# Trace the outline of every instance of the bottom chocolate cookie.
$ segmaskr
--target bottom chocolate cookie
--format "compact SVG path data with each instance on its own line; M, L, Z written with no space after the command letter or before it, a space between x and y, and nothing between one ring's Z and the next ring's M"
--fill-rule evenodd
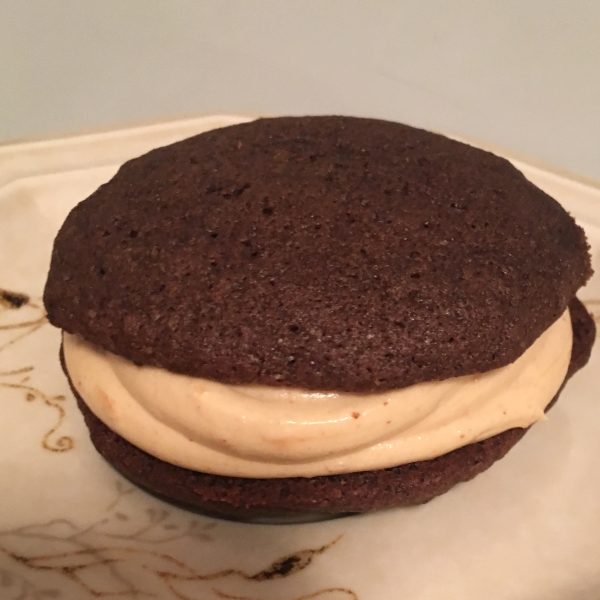
M525 435L526 429L514 428L480 442L468 445L436 458L386 469L307 478L254 479L211 475L175 466L154 457L134 446L111 430L91 412L71 385L90 432L92 441L100 454L117 470L134 483L160 498L192 510L223 518L262 522L300 522L394 507L422 504L446 492L458 483L468 481L500 459ZM595 336L594 322L580 301L575 299L569 305L574 333L571 361L565 382L588 361ZM548 407L556 403L560 390Z

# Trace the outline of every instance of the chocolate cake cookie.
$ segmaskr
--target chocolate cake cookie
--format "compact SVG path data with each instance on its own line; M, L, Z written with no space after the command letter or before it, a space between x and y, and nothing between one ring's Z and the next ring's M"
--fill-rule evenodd
M123 165L115 177L71 211L56 239L44 299L50 321L65 332L65 367L98 451L124 475L158 495L199 509L242 518L363 511L423 502L476 475L503 456L550 404L569 375L587 361L593 341L593 322L574 294L592 274L585 234L557 202L533 185L506 160L442 136L390 122L344 117L292 117L260 120L208 132L148 153ZM523 402L493 399L475 426L466 417L482 396L483 382L501 378L516 385ZM540 393L523 380L524 362L539 362L544 384ZM420 423L435 432L435 449L417 444ZM451 387L457 400L444 401L444 417L432 409ZM382 447L411 446L398 460ZM335 412L334 424L315 429L314 423ZM540 397L526 410L533 389Z

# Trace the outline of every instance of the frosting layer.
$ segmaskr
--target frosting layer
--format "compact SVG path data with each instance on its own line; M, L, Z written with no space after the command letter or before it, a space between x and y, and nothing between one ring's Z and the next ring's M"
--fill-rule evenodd
M165 461L194 470L222 475L263 478L323 475L385 468L414 461L430 459L462 446L487 438L513 427L526 427L544 418L544 409L559 389L566 375L572 348L572 328L568 310L512 364L486 373L420 384L379 394L358 394L308 391L279 387L225 385L212 381L176 374L154 367L138 366L122 358L98 349L81 338L65 333L63 339L65 362L74 386L93 412L109 427L136 446Z

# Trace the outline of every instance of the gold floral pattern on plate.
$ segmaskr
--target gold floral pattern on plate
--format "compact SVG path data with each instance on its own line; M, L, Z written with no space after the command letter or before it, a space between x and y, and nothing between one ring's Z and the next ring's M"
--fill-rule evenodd
M48 323L44 309L40 303L32 301L26 294L0 289L0 355L33 335ZM66 416L65 406L66 396L48 394L32 384L31 378L36 366L28 365L21 367L4 370L0 369L0 388L22 391L27 402L41 401L44 405L53 409L58 413L54 425L50 427L42 437L41 444L43 449L53 452L66 452L72 450L74 446L74 441L72 437L57 434Z
M35 572L67 579L78 586L82 598L110 598L167 597L176 600L198 600L207 598L207 591L212 597L234 600L261 600L257 595L237 595L223 590L221 583L231 579L244 580L254 586L289 577L310 567L314 560L341 540L342 534L319 546L300 550L277 559L254 573L235 567L204 572L164 550L171 543L192 538L200 552L202 545L214 543L217 521L197 518L194 514L181 518L181 513L164 509L146 508L141 514L124 505L126 496L142 493L117 480L115 499L107 506L103 516L83 526L67 518L59 518L44 522L0 531L0 552L16 564ZM35 600L52 597L61 598L63 593L56 587L36 588L31 580L4 568L0 573L0 589L14 587L20 600ZM283 600L308 600L319 598L357 600L357 594L346 588L331 587Z

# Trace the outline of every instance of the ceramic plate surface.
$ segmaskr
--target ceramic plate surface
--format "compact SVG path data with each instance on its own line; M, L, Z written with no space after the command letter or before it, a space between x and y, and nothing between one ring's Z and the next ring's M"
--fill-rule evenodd
M114 174L121 162L151 149L215 127L248 120L243 117L215 116L84 136L0 147L0 289L0 408L0 600L164 599L169 600L384 600L388 599L589 600L600 598L600 354L597 347L588 367L573 378L546 422L537 424L507 457L476 479L423 506L312 524L277 526L240 524L204 518L169 506L134 488L96 454L58 363L59 332L46 323L40 301L55 233L71 208ZM559 200L584 226L591 242L595 270L600 273L600 189L518 161L517 166L533 181ZM600 274L580 294L597 318L600 313Z

